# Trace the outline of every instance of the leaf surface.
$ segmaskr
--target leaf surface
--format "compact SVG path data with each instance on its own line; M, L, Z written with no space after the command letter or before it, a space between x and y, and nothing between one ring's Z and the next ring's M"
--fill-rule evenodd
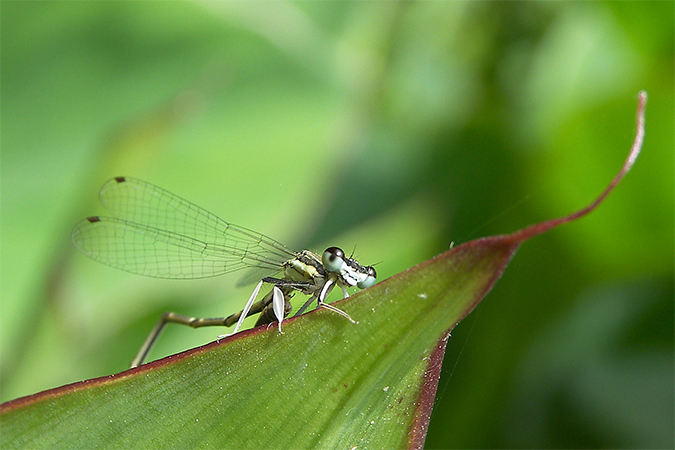
M591 212L607 196L634 163L642 144L646 94L641 93L638 108L638 129L632 150L620 172L596 202L572 215L530 226L513 234L480 239L463 244L336 304L359 322L355 325L330 311L320 310L284 322L284 335L278 333L275 325L261 327L112 376L81 382L11 401L0 406L2 448L163 448L167 447L264 448L421 448L424 443L447 339L451 330L479 303L494 285L523 241Z

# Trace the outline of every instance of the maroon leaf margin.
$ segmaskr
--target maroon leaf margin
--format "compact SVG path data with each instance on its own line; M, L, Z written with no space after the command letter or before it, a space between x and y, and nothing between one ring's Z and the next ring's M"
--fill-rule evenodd
M532 225L511 234L495 236L474 240L450 250L434 258L447 257L449 253L465 251L471 247L471 251L494 250L499 247L507 252L504 262L483 294L466 311L460 320L467 316L480 301L492 288L503 272L520 245L525 241L561 225L575 220L589 213L598 207L631 169L641 151L645 133L645 117L644 113L647 100L647 94L644 90L638 94L638 100L635 137L629 153L619 172L598 198L587 206L569 215ZM409 449L422 449L426 438L429 423L434 404L439 379L447 342L450 335L451 328L438 341L436 347L430 356L418 405L415 415L412 428L409 434Z

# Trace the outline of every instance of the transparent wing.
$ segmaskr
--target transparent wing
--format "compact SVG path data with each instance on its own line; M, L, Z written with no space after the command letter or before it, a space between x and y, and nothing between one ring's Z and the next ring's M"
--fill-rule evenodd
M205 210L152 184L135 179L118 177L107 182L100 191L101 203L118 218L92 217L78 223L72 233L72 240L76 247L92 259L129 272L161 278L200 278L220 275L249 267L278 271L284 261L296 255L282 244L259 233L226 222Z

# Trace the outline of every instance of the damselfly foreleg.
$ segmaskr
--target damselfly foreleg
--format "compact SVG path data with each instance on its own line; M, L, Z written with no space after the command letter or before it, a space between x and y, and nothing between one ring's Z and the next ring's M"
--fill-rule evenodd
M317 308L322 308L327 309L341 315L354 324L358 323L351 318L347 313L325 302L325 299L332 290L336 283L333 278L328 278L319 293L316 293L306 301L300 309L295 313L294 317L301 315L309 306L313 301L317 300ZM340 286L343 292L344 298L350 297L344 286Z

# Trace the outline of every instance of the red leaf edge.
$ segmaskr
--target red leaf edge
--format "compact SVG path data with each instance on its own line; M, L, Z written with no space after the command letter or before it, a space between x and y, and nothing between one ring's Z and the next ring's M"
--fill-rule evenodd
M643 144L645 132L645 117L644 113L648 94L644 91L640 91L638 95L638 103L636 116L636 131L633 143L627 157L618 173L597 199L587 206L569 215L532 225L510 234L484 238L472 241L445 252L434 259L459 251L468 247L475 247L483 245L511 247L510 257L514 255L521 243L533 237L544 233L558 226L575 220L589 213L598 207L631 169L640 153ZM413 422L413 426L409 434L408 449L421 450L424 446L435 398L447 342L452 328L442 335L430 356ZM504 271L511 258L505 258L504 264L496 271L495 276L486 287L484 294L477 299L467 310L460 321L469 314L491 289Z

